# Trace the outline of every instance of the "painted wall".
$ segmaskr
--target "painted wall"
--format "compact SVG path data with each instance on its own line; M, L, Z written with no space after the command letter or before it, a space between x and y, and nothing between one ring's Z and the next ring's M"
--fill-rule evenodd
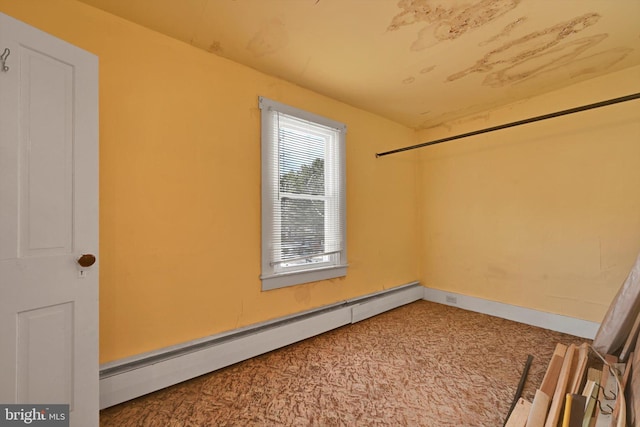
M71 0L0 0L0 10L100 56L100 163L101 363L107 362L407 283L419 278L426 286L599 322L640 249L640 113L636 101L406 153L376 159L374 153L635 92L639 90L640 68L627 70L417 134L407 128L192 47ZM347 123L349 275L344 278L261 293L260 288L260 207L259 94Z
M408 283L419 278L419 238L414 231L417 220L417 195L416 154L405 154L384 162L376 161L374 153L403 145L415 136L410 129L234 63L71 0L0 0L1 11L94 53L100 57L100 354L102 363ZM260 291L260 185L259 94L347 123L347 193L349 273L343 278L266 292Z
M612 299L628 273L640 249L640 100L625 103L420 149L421 221L423 253L421 280L425 286L597 322L601 321ZM640 92L640 66L578 84L515 104L419 133L419 143L630 94Z

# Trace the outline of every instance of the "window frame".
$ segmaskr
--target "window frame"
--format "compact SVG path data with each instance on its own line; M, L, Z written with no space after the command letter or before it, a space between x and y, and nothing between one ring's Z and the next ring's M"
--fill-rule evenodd
M346 206L346 126L342 123L263 97L259 97L259 107L261 111L261 259L261 278L263 291L312 282L346 276L347 272ZM274 121L272 115L275 112L310 122L335 131L337 141L333 144L325 144L325 158L328 165L325 170L325 190L329 181L337 182L338 190L336 213L335 217L341 224L338 230L342 232L340 249L326 256L326 261L307 266L301 265L284 268L276 264L272 258L274 244L272 237L279 221L276 215L276 194L279 190L279 174L275 173L279 166L278 141L273 141L274 129ZM327 169L332 169L339 175L336 181L327 176ZM293 195L293 198L305 199L308 195ZM324 196L316 196L327 200L326 192ZM309 132L317 132L316 128Z

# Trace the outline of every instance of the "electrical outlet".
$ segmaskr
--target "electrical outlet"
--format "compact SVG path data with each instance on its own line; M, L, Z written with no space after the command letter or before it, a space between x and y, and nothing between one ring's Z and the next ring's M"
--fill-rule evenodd
M446 302L452 304L457 304L457 298L456 296L448 295L446 297Z

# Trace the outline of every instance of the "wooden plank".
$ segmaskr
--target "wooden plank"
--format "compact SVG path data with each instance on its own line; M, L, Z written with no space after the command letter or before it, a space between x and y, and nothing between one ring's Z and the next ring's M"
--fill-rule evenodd
M629 384L627 388L627 395L628 403L627 408L628 412L629 425L632 426L640 425L640 339L638 339L636 345L632 359L632 370Z
M640 311L637 316L630 332L621 351L620 356L620 361L625 362L629 359L629 355L634 348L637 340L640 329Z
M592 418L594 418L594 411L596 408L596 404L598 396L598 389L599 383L591 379L587 379L587 381L582 394L586 398L587 398L584 417L583 418L582 427L588 427L590 424Z
M542 382L540 389L548 396L553 397L554 392L556 387L559 374L563 364L565 354L568 346L558 343L555 349Z
M606 383L603 383L603 388L601 391L605 390L608 392L602 394L602 407L611 412L610 414L603 414L596 419L596 426L600 427L604 425L608 422L609 426L613 426L616 422L613 412L617 404L618 385L616 379L621 377L624 370L624 364L618 364L619 359L616 355L610 354L605 354L605 360L610 367L603 369L603 375L606 379ZM609 399L612 395L614 399Z
M587 380L592 381L597 384L594 391L592 402L593 409L591 410L591 414L590 419L583 422L583 427L594 427L596 420L596 412L600 409L596 406L599 395L600 388L599 386L601 382L602 370L594 368L589 368L587 374Z
M587 374L587 379L598 383L599 385L601 382L602 370L594 368L589 368Z
M582 422L584 417L585 409L586 397L578 394L573 394L567 393L566 398L564 417L562 427L582 427Z
M566 392L571 372L571 368L575 351L577 347L572 343L567 349L557 382L551 403L550 410L545 423L545 427L557 427L559 422L562 409L565 399Z
M560 425L563 427L571 427L570 424L571 411L573 406L573 395L569 393L567 393L565 397L564 411L562 424Z
M595 426L598 427L610 427L613 420L612 412L616 404L616 398L610 399L610 397L617 397L617 385L614 374L607 366L603 366L602 383L602 387L599 395L602 409L606 411L596 410L597 416Z
M601 374L600 389L599 387L598 397L600 404L600 408L606 408L604 405L605 399L604 395L607 387L611 385L609 380L610 374L609 368L605 365L602 369ZM600 411L596 409L596 417L598 419Z
M623 391L627 389L626 388L630 375L633 365L634 352L631 352L629 356L629 361L627 362L625 372L624 370L624 375L621 382L621 387Z
M607 408L603 406L604 398L604 393L607 383L609 376L609 368L604 365L600 373L601 380L600 381L600 386L598 392L598 397L599 403L594 412L594 416L591 423L590 422L590 427L595 427L599 419L607 418L606 417L607 414L601 414L601 408ZM605 425L605 421L600 420L600 424L601 426ZM609 423L611 422L611 418L609 415Z
M640 301L640 256L639 254L629 274L611 303L601 323L597 333L593 341L593 346L599 353L611 353L617 351L623 347L636 318L638 314L638 305Z
M544 425L549 407L550 403L550 397L540 389L538 389L535 394L535 395L526 425L528 427L544 427Z
M583 384L584 377L587 366L588 358L588 343L584 343L578 347L578 350L576 356L578 357L574 357L575 362L572 366L572 372L570 381L567 393L576 394L580 393L581 388Z
M524 427L527 423L528 416L530 412L532 404L522 398L520 398L517 403L510 415L505 427Z
M624 369L624 373L621 379L621 385L620 389L623 393L626 389L626 386L629 378L632 366L632 362L634 353L632 352L630 355L629 360ZM613 414L613 419L617 419L620 412L621 399L617 399ZM617 365L622 365L621 363Z

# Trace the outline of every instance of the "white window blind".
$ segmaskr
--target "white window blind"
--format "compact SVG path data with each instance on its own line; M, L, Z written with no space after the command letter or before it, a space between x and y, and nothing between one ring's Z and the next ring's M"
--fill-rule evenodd
M263 98L259 98L262 112L262 272L263 290L346 275L345 187L345 136L346 128L343 124Z

